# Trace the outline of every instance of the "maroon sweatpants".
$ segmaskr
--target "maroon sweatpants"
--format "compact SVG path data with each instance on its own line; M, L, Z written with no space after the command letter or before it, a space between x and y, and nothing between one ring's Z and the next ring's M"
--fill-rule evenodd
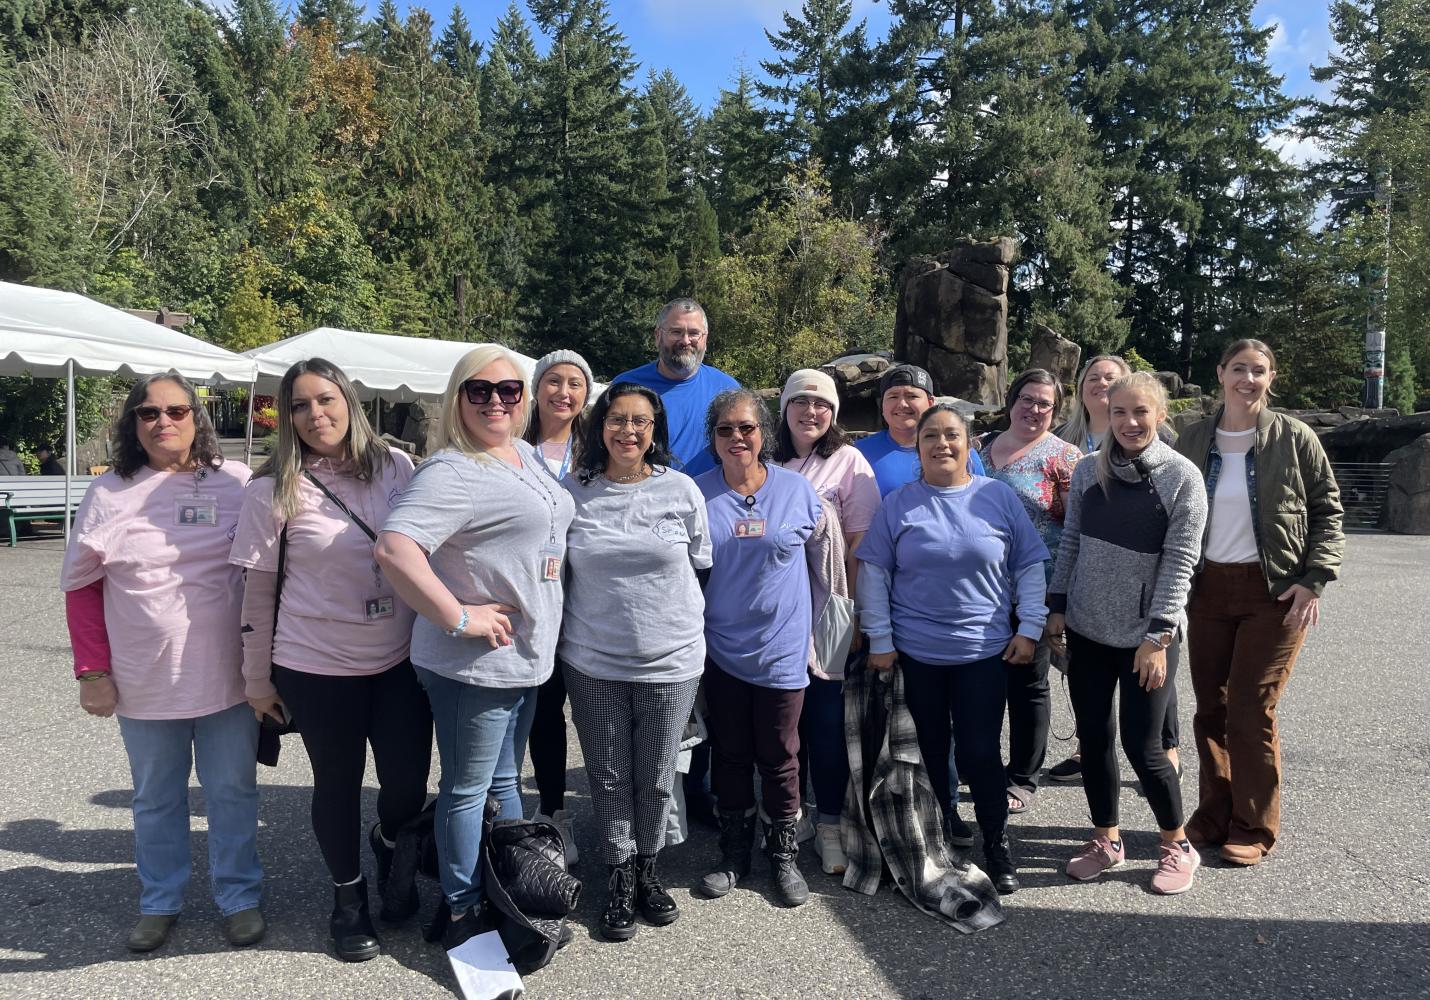
M762 778L761 798L766 813L772 821L797 817L800 807L798 754L799 746L798 726L805 691L764 688L731 676L707 659L703 680L707 712L707 722L712 744L711 787L721 811L746 811L754 806L753 771L757 767Z

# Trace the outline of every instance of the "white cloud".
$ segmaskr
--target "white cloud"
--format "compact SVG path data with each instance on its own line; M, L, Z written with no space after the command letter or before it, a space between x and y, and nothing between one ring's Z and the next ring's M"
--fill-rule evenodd
M1280 133L1270 137L1266 144L1272 149L1277 151L1285 161L1302 167L1326 159L1327 153L1321 145L1314 140L1290 133Z

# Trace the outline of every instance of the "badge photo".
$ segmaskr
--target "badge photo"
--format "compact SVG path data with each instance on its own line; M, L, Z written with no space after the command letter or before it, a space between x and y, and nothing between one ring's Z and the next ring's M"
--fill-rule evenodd
M218 515L217 497L201 494L178 497L175 502L174 523L179 526L198 527L211 527L217 525Z

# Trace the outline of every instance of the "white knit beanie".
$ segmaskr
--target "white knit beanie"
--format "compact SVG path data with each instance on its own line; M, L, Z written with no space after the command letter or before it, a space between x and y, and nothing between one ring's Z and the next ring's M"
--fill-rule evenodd
M831 376L824 372L814 369L802 369L796 371L788 378L780 397L780 407L782 414L790 400L797 396L808 396L827 401L833 407L833 416L837 419L840 403L835 383Z

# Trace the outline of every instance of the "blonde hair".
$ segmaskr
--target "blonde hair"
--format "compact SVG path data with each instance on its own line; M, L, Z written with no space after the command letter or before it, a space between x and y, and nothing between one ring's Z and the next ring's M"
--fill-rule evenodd
M308 449L293 426L292 413L293 391L297 378L304 374L312 374L325 380L337 387L348 408L348 431L344 441L345 459L353 464L355 479L369 482L392 460L389 448L384 445L368 421L352 382L338 366L322 358L312 358L294 363L283 376L276 399L278 441L273 452L254 477L273 476L274 511L286 521L295 517L303 510L299 486Z
M1105 395L1111 410L1113 394L1123 391L1143 392L1151 396L1159 416L1153 428L1153 442L1158 441L1157 428L1166 417L1168 398L1164 384L1151 372L1137 372L1123 375L1110 386ZM1110 495L1110 486L1114 476L1112 467L1115 458L1125 457L1122 449L1109 427L1109 434L1097 452L1095 470L1097 478L1105 496Z
M474 440L462 420L460 406L464 383L478 372L499 361L505 361L511 366L523 387L523 402L531 396L531 387L516 356L504 347L496 344L483 344L470 351L459 360L453 370L443 398L439 428L439 446L453 449L480 460L484 459L486 449ZM519 405L512 408L512 440L521 438L529 417L529 406Z
M1111 362L1120 370L1123 377L1131 374L1131 368L1125 360L1118 355L1105 354L1092 357L1081 370L1075 387L1073 412L1068 421L1055 432L1058 436L1081 449L1085 448L1090 425L1090 416L1082 396L1083 386L1092 367L1101 362Z

